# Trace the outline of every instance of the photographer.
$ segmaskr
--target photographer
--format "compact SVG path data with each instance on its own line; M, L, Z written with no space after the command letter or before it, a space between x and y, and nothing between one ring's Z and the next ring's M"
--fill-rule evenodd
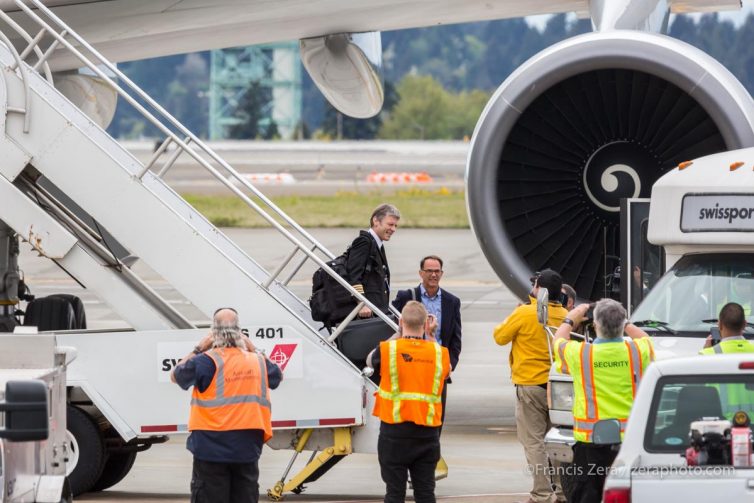
M712 335L708 336L706 340L703 349L698 353L706 355L729 353L750 353L754 352L754 344L744 338L743 334L747 324L744 308L739 303L731 302L724 305L719 313L718 320L718 327L720 338L719 342L714 340Z
M574 436L575 440L573 461L576 475L569 502L600 502L607 472L617 454L612 445L593 445L592 440L593 429L598 420L617 419L621 425L621 437L643 372L654 358L653 346L648 334L626 320L626 311L620 303L611 299L603 299L594 304L594 325L597 335L593 343L587 343L569 340L572 327L579 324L586 319L590 304L582 304L570 311L555 334L556 367L558 371L570 374L573 378L574 396L573 400ZM624 332L630 339L623 339Z
M282 379L282 372L279 367L257 351L252 342L241 333L237 311L231 308L221 308L215 312L210 333L199 342L192 352L185 356L171 373L171 380L185 390L193 387L188 428L187 448L194 455L191 485L191 501L198 503L257 503L259 498L259 461L263 446L272 436L270 395L269 390L277 388Z
M509 359L512 373L511 378L516 388L516 407L515 411L517 436L524 449L529 470L533 475L533 485L530 495L529 502L550 502L553 498L553 491L551 481L548 475L551 471L544 445L545 435L551 426L547 401L547 386L549 375L551 356L547 333L538 321L536 298L540 288L547 288L550 299L548 313L548 325L558 326L568 313L556 299L561 299L562 278L558 273L550 269L546 269L533 277L533 288L530 294L530 303L518 306L494 331L494 340L499 345L512 344ZM554 495L558 501L564 501L558 478L552 481L556 487Z

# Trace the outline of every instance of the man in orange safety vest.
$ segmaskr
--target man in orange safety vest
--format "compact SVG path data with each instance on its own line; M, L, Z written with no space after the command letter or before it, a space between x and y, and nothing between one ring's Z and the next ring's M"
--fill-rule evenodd
M381 342L378 348L368 355L367 364L373 368L379 367L381 378L373 412L381 421L378 443L378 456L382 478L386 485L385 503L401 503L405 501L407 478L410 473L416 503L435 503L435 479L434 474L440 455L439 428L442 423L442 389L450 371L450 362L448 350L437 342L432 334L434 322L421 302L409 301L403 308L399 322L400 332L388 341Z
M188 428L190 432L186 446L194 455L191 485L191 503L257 503L259 498L258 478L259 474L258 462L263 444L272 438L270 399L270 389L276 389L282 379L281 369L258 352L250 340L241 333L238 316L233 308L221 308L214 314L211 332L172 370L171 379L185 389L193 386Z

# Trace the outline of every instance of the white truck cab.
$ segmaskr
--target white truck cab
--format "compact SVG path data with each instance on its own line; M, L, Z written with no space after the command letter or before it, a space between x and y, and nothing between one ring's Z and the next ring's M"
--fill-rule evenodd
M628 260L630 274L624 274L624 288L642 301L630 312L630 319L652 336L657 360L694 355L700 350L711 329L716 326L719 310L728 302L737 302L743 306L749 323L745 331L746 338L754 338L754 170L754 147L717 154L682 163L659 179L653 186L648 215L635 229L642 229L651 244L661 247L654 261L664 263L665 272L658 280L642 269L653 258L646 248L625 246L624 252L636 255ZM550 376L550 419L554 426L545 439L546 448L551 458L566 463L572 461L572 381L570 376L558 374L553 367Z
M733 403L732 395L725 390L735 386L744 393L748 406L743 406L751 417L754 406L754 354L730 354L726 355L688 357L656 362L647 369L637 394L618 455L609 473L605 484L604 501L619 503L654 501L716 501L737 502L754 501L754 467L749 459L748 466L734 466L727 464L689 465L684 454L689 445L691 423L700 419L730 419L735 410L743 410L741 403ZM723 445L721 449L730 449L729 445Z

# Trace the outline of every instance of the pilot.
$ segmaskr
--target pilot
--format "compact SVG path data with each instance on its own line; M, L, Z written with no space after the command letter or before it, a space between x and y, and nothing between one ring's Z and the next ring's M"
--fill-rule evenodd
M594 311L594 323L597 336L592 344L569 339L572 327L579 324L585 319L590 304L582 304L570 311L556 332L555 339L556 367L558 371L572 375L574 395L573 403L574 435L576 442L573 448L574 480L569 502L598 503L602 500L603 487L608 470L617 454L612 445L596 445L592 443L593 427L598 420L617 419L621 425L621 439L642 373L654 358L654 350L649 336L642 330L626 320L626 311L620 303L611 299L602 299L596 303ZM630 338L624 340L624 332Z
M416 503L435 503L435 469L440 458L440 447L439 434L442 421L442 403L441 398L445 382L450 372L449 350L437 343L432 334L434 320L428 317L426 310L422 303L413 300L407 302L402 311L399 323L400 331L390 340L382 342L367 356L367 363L371 368L379 367L381 377L373 412L381 421L378 442L378 457L382 478L386 485L385 503L404 503L409 472L410 474Z
M384 247L384 243L390 240L397 229L400 218L400 212L396 207L390 204L381 204L373 212L370 218L370 228L366 231L361 230L348 249L346 268L347 272L347 279L354 289L365 296L371 303L384 312L389 313L390 271ZM357 315L361 318L368 318L373 316L371 309L365 305Z

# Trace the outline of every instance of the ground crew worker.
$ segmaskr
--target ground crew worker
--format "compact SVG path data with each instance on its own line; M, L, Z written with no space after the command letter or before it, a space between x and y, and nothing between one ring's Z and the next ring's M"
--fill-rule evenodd
M750 353L754 352L754 344L744 338L743 333L747 323L743 307L739 303L731 302L724 305L719 313L718 320L718 326L720 333L721 339L719 343L714 346L712 335L708 336L702 350L698 353L708 355L712 354L733 353Z
M509 359L512 374L511 378L516 388L516 405L515 414L518 439L524 449L529 471L533 477L533 485L528 502L550 502L554 496L559 501L565 500L556 471L552 484L549 476L552 472L544 446L544 438L551 426L547 401L547 386L551 361L551 351L547 333L538 321L536 298L540 288L546 288L549 294L548 325L558 326L568 313L557 300L561 298L562 279L558 273L550 269L546 269L532 277L533 285L529 303L520 305L494 330L494 340L499 345L512 344Z
M381 378L373 412L381 421L378 442L378 456L382 478L386 485L385 503L401 503L405 501L407 480L410 473L416 503L435 503L435 468L440 457L439 427L442 423L442 389L450 371L449 350L436 342L429 328L436 322L429 318L422 302L408 301L403 309L399 322L400 332L389 340L383 342L367 356L367 365L373 368L379 365Z
M236 310L224 307L215 313L211 330L173 370L170 379L184 389L193 388L188 428L190 432L186 446L194 455L191 488L191 503L257 503L259 498L258 478L259 474L258 461L264 444L272 437L270 399L269 389L276 389L282 379L282 373L278 366L259 353L249 339L242 335Z
M654 358L654 350L649 336L642 330L626 320L626 311L620 303L611 299L602 299L596 303L594 311L594 323L597 336L593 343L569 340L572 327L585 319L590 304L583 304L571 310L556 332L555 339L556 366L560 372L572 375L574 394L573 405L574 435L576 442L573 448L573 466L574 480L569 502L600 503L606 475L617 454L612 445L593 445L592 434L595 423L605 419L617 419L621 425L621 439L641 377L645 369ZM630 339L623 339L624 332Z
M739 303L731 302L723 306L719 313L718 324L721 339L719 343L713 345L713 340L711 334L706 340L703 348L699 353L703 355L710 355L732 353L754 353L754 344L744 338L743 333L747 325L745 310ZM746 385L739 383L715 385L719 392L723 414L728 419L732 419L734 414L740 410L747 412L750 416L754 416L754 393L746 389Z

